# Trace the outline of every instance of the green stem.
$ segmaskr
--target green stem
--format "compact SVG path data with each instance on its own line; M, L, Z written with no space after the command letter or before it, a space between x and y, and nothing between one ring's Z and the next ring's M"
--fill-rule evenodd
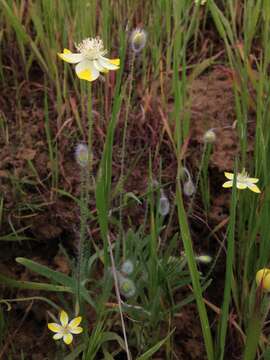
M182 239L190 273L198 310L206 349L207 355L207 360L214 360L214 354L212 337L206 309L203 299L201 286L193 249L193 247L186 215L183 202L181 186L180 180L181 179L177 178L176 195L178 211L178 221L179 221Z
M125 244L123 226L123 214L122 210L123 206L124 182L124 170L126 150L126 143L127 131L128 117L131 99L133 80L134 68L135 54L136 53L132 52L131 56L130 75L129 73L128 84L128 92L126 108L124 124L123 137L122 141L121 162L121 168L119 184L120 198L119 212L120 230L120 237L122 240L122 244L123 256L125 257L126 250L125 249ZM119 255L119 248L116 249L117 259Z

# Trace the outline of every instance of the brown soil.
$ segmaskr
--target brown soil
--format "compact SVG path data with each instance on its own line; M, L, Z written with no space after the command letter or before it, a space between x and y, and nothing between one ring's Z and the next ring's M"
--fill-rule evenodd
M68 264L57 248L61 243L72 255L77 250L74 246L79 223L79 214L72 200L57 195L51 185L51 164L49 159L44 122L45 117L43 100L44 88L37 82L21 82L20 89L20 105L18 105L15 88L7 85L1 87L0 106L1 112L7 123L8 134L0 139L0 174L1 178L0 191L5 197L3 222L1 232L2 236L12 232L11 226L18 230L27 227L23 234L34 240L18 242L1 242L1 272L21 280L40 280L39 278L15 263L14 257L23 256L30 258L66 273L70 272ZM215 226L220 225L221 233L227 218L228 211L229 193L221 190L224 170L231 170L238 150L238 142L235 127L234 103L231 79L227 68L215 67L208 73L193 81L189 90L191 97L191 128L189 140L184 156L186 165L191 171L194 179L197 173L203 146L203 135L209 128L214 128L217 136L209 164L209 171L212 193L210 215L206 217L199 196L195 200L195 210L190 220L197 252L206 251L214 252L219 246L219 234L204 243L201 238L206 237ZM154 152L158 145L160 150L153 160L153 171L158 176L161 156L165 165L162 174L162 181L167 182L174 181L176 174L176 161L170 141L164 130L164 121L157 110L160 106L159 98L148 97L142 93L138 93L144 102L146 110L136 109L129 116L127 163L131 163L138 154L138 149L142 151L125 185L126 191L131 191L136 195L141 195L147 190L149 147ZM4 346L0 351L0 358L6 359L12 344L16 338L16 348L24 351L28 360L51 359L55 350L54 343L46 329L47 320L45 317L47 306L40 302L36 301L31 303L14 303L10 312L6 313L9 324ZM57 137L59 160L59 187L75 196L79 195L79 173L73 156L75 143L70 143L70 139L76 130L75 115L71 113L64 128L59 127L52 96L49 91L49 110L52 138ZM175 349L178 359L200 360L205 359L204 348L198 316L195 305L188 305L175 318ZM95 167L97 166L106 130L106 124L99 121L99 114L94 113L95 121ZM122 126L119 126L116 135L113 159L113 182L117 182L120 166L120 150ZM37 292L17 291L3 288L3 298L19 298L25 296L37 295ZM220 298L216 291L210 287L207 295L218 307ZM131 214L139 223L143 218L143 211L136 207ZM95 227L91 227L94 236L99 237ZM251 122L249 131L252 137L253 129ZM92 200L89 207L94 211L94 204ZM70 101L75 108L75 100L71 97ZM217 268L218 272L222 273L222 268ZM86 129L86 120L82 124ZM216 315L213 311L213 321ZM166 117L170 114L162 114Z

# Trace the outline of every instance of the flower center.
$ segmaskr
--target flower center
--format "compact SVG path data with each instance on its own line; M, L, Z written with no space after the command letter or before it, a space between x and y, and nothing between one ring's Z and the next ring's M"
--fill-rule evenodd
M64 327L62 327L61 332L63 335L68 335L70 332L68 325Z
M89 60L93 60L98 59L99 56L101 56L105 55L107 51L104 47L103 42L99 37L95 37L97 38L89 38L85 39L80 43L77 45L75 45L77 49L83 56Z

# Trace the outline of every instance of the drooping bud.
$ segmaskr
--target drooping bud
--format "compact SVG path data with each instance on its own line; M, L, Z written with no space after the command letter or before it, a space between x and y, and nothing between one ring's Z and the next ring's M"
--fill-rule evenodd
M136 29L132 31L130 38L130 42L132 50L137 54L138 53L142 51L146 44L147 36L147 34L143 29L137 28Z
M134 266L133 262L129 259L128 259L124 262L123 263L121 267L121 271L124 275L128 275L132 274L132 273L134 270Z
M183 190L185 195L188 196L192 196L194 194L195 190L195 186L190 178L189 180L188 180L184 183Z
M160 215L164 217L169 213L170 209L170 204L168 199L162 190L161 195L159 200L159 204L158 209Z
M215 142L216 140L216 132L215 134L214 130L210 129L207 131L206 131L203 137L203 139L204 143L211 144Z
M88 147L84 144L81 143L77 145L75 151L75 158L77 163L82 167L86 167L88 164L89 160L89 156Z
M212 261L212 257L209 255L199 255L195 257L196 261L204 264L208 264Z

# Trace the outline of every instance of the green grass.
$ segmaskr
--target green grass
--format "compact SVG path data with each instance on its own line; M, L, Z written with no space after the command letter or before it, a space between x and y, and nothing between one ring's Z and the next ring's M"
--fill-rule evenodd
M34 159L26 159L27 175L19 175L10 167L0 174L16 201L12 211L8 205L8 193L0 194L0 241L31 250L33 235L30 222L25 225L24 219L38 216L50 204L61 200L69 201L80 213L74 236L78 238L75 254L71 255L64 242L60 251L70 265L71 273L67 275L24 257L16 258L18 263L39 276L38 281L23 281L10 276L0 275L0 282L8 287L31 290L31 296L4 298L0 303L0 328L7 333L6 306L17 301L38 301L45 303L49 316L56 316L55 309L65 308L71 316L82 315L84 332L70 348L57 343L56 359L94 359L99 356L110 360L130 350L132 358L140 360L151 359L160 348L165 359L174 359L177 348L175 320L191 301L196 305L206 357L210 360L225 360L231 339L232 313L235 317L243 360L269 358L269 347L265 337L267 333L267 293L260 297L255 282L256 271L269 265L270 255L269 229L270 203L269 187L270 145L269 125L270 95L269 67L270 63L270 2L266 0L209 0L202 7L191 0L172 1L168 0L105 0L99 1L75 0L23 2L14 0L0 0L0 69L1 87L16 99L16 112L14 116L0 109L1 145L15 152L21 147L13 139L14 125L18 139L24 139L24 110L29 111L22 88L27 84L38 84L40 97L35 105L42 114L40 122L47 159L47 176L42 176ZM235 131L237 135L239 151L235 161L239 172L245 167L251 177L259 178L260 195L247 190L223 189L220 182L221 174L208 171L215 145L205 144L195 167L192 161L196 192L190 199L183 195L182 166L190 167L186 155L192 148L192 98L189 91L192 82L203 74L211 72L215 65L225 68L230 75L235 112ZM74 44L97 34L103 39L109 58L121 58L121 68L90 84L77 78L73 65L62 62L57 54L65 48L75 51ZM207 239L222 238L222 244L210 246L215 262L205 277L195 259L198 250L192 225L198 207L209 228ZM79 142L87 143L90 154L88 168L76 170L81 173L80 195L65 183L62 169L67 158L66 147L72 148ZM231 193L226 222L212 225L210 219L213 196L220 185L220 193ZM129 153L137 124L158 139L156 147L149 143L138 149L135 157ZM142 175L148 179L144 192L125 191L134 170L142 158L145 162ZM130 45L130 34L137 24L147 32L147 44L141 53L133 54ZM170 198L170 214L164 218L159 212L161 189ZM125 298L120 279L126 276L136 288L135 295ZM167 152L176 164L172 180L166 179ZM134 265L134 271L129 276L121 274L121 266L128 258ZM27 356L14 343L10 347L10 356ZM220 261L225 262L224 279L217 278L215 270L220 268ZM130 209L139 209L144 219L135 219L129 214ZM219 301L210 299L214 286L219 287ZM153 117L162 125L155 134ZM1 346L6 340L1 336ZM108 238L112 243L111 253Z

